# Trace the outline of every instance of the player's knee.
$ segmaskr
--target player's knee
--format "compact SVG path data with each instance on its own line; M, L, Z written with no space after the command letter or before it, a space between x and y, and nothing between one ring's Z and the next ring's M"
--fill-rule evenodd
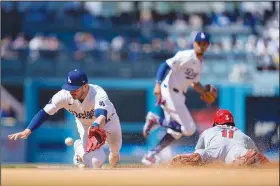
M196 129L195 125L191 125L190 127L186 128L183 126L181 127L182 133L184 136L191 136L195 133Z
M179 132L173 130L169 128L167 129L167 133L171 135L173 138L177 140L181 138L183 134Z
M86 157L84 162L86 166L86 167L91 168L101 168L104 162L104 160L101 160L96 158L86 159Z
M101 168L105 161L105 153L104 155L102 154L98 156L93 156L89 154L85 155L83 159L84 159L84 164L85 162L86 167L91 168Z
M104 162L104 161L96 159L97 158L93 158L91 164L92 162L92 168L101 168Z

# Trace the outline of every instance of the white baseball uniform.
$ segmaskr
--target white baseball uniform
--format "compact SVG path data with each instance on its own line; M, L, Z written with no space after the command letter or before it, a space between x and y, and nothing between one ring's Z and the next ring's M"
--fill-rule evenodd
M92 125L96 118L95 117L94 111L99 108L107 110L107 121L103 129L107 132L107 138L106 142L108 143L111 155L118 155L122 144L122 136L120 123L119 118L113 105L109 99L106 93L100 86L89 84L89 90L87 95L82 103L78 100L73 99L69 91L63 89L58 92L53 96L51 100L44 108L45 112L51 115L55 114L59 109L64 108L68 111L74 115L81 140L81 144L76 147L74 145L75 153L83 158L84 162L87 167L101 167L105 160L105 154L103 148L98 149L89 153L85 153L86 145L88 137L88 128Z
M195 148L195 153L199 153L201 156L203 162L207 161L218 160L223 161L228 164L232 163L235 159L239 157L244 155L249 149L253 149L258 150L255 144L252 139L237 128L232 126L222 125L217 125L217 126L210 128L206 130L200 135L199 139Z
M172 120L176 121L182 125L182 133L187 136L191 136L195 132L196 128L194 121L188 109L185 104L185 95L189 86L191 86L192 83L200 81L200 76L203 66L203 62L198 59L196 55L194 50L184 50L176 53L176 55L165 62L170 66L170 70L161 85L162 98L166 101L165 105L161 105L164 111L165 117L168 122ZM176 138L179 138L183 135L175 132L168 128L167 132L171 134Z

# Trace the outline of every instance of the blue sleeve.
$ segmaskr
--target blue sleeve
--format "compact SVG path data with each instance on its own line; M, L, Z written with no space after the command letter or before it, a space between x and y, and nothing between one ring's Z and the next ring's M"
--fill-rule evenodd
M156 74L156 82L161 83L163 80L167 71L168 70L170 69L169 65L165 62L163 62L159 67Z
M108 110L99 108L95 110L95 116L96 118L100 116L101 115L105 116L107 120L107 111Z
M49 117L50 115L45 112L44 109L41 109L33 118L29 125L28 125L27 129L30 129L32 131L36 130L38 127L42 125L44 121L46 121Z

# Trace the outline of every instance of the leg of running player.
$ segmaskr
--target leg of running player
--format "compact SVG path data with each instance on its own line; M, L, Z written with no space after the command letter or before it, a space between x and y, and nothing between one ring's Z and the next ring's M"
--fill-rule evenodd
M174 141L180 138L183 134L187 136L191 136L195 131L196 129L195 124L186 106L185 105L185 98L183 94L173 93L167 90L163 91L163 97L166 102L164 106L161 107L164 109L165 119L160 119L159 122L160 125L168 128L167 131L166 135L162 138L156 147L151 150L146 154L142 160L143 163L149 165L154 164L156 161L156 154L157 154L163 149L168 146Z
M165 96L167 97L162 97L166 100L165 106L162 106L162 107L164 111L165 118L160 118L154 114L150 113L148 113L147 120L145 124L143 134L150 132L144 131L146 130L151 130L151 129L155 124L158 125L165 127L173 127L176 131L176 127L180 131L180 125L178 125L176 121L172 121L171 118L170 112L166 110L167 106L168 105L173 108L173 109L175 113L175 106L174 108L171 98L170 100L170 96ZM176 136L175 138L169 132L165 134L165 135L156 146L156 147L148 151L144 156L142 160L142 163L146 165L151 165L156 163L157 161L157 154L162 151L165 147L169 146L172 142L176 140ZM177 136L180 136L180 132L178 131L178 135ZM177 131L172 132L175 134L176 132ZM177 138L178 139L181 137Z
M165 135L156 146L156 147L151 150L147 153L143 159L143 163L148 165L154 163L155 163L156 160L155 155L162 151L165 147L169 146L174 141L181 138L182 135L189 136L191 136L195 131L195 124L186 107L182 107L181 112L185 110L185 114L182 114L183 112L179 114L171 113L173 114L166 113L165 115L169 117L170 119L170 114L175 120L165 123L169 123L164 127L168 127L167 132ZM184 126L180 125L179 122L184 124ZM183 122L183 121L187 121L188 122ZM151 162L153 163L149 163L149 161ZM167 118L166 121L168 121Z

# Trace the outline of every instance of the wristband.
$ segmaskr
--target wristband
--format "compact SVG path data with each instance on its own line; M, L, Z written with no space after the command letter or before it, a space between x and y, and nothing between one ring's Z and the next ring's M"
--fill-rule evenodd
M92 126L97 127L99 127L99 123L95 122L94 122Z

